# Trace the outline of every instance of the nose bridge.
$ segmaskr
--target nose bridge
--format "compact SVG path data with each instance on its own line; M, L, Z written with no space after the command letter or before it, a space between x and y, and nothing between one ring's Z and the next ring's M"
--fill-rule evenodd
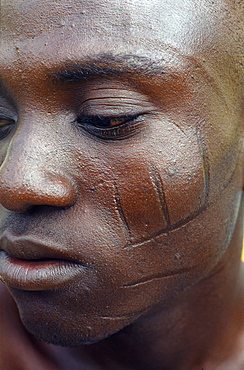
M76 194L76 188L71 176L68 172L63 159L61 148L58 148L57 141L49 135L41 135L42 130L35 130L31 127L28 131L24 126L14 136L8 150L6 157L0 168L0 203L7 209L18 212L24 212L33 206L42 205L47 205L59 207L69 207L75 202Z

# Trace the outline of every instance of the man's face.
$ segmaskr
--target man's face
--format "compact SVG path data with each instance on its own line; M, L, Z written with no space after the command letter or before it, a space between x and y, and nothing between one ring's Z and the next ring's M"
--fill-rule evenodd
M180 292L208 275L220 260L233 232L241 195L242 162L240 93L236 87L230 54L232 38L213 16L207 1L186 1L183 8L180 1L134 0L119 2L115 0L72 1L2 1L2 5L0 67L2 78L0 101L0 196L1 204L0 229L1 235L0 272L16 300L22 319L28 330L45 340L61 344L75 345L101 339L117 331L147 313L156 306L167 307Z

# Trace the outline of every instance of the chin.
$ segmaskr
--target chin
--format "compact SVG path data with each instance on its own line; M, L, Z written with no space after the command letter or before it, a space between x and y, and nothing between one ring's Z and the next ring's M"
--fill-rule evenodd
M104 325L103 320L99 319L93 325L89 326L85 322L86 320L77 327L74 328L72 324L64 323L62 319L60 322L53 321L44 321L43 318L40 320L31 318L27 316L23 316L21 313L21 319L27 331L39 340L40 340L49 344L66 347L76 347L84 345L87 345L98 342L109 337L119 331L131 323L129 322L121 322L114 325Z
M77 347L82 345L86 345L94 343L106 338L109 334L104 333L99 336L90 329L90 330L84 327L82 330L75 330L64 328L56 323L52 322L47 322L31 320L21 317L23 323L28 332L38 339L49 344L65 347Z
M65 304L64 302L53 304L51 298L53 291L46 292L22 291L11 288L11 292L16 302L22 322L28 332L38 339L47 343L67 347L75 347L95 343L104 339L121 330L135 320L138 316L130 315L112 319L108 317L103 317L94 312L85 312L86 307L81 305L79 311L72 310L72 304L70 300Z

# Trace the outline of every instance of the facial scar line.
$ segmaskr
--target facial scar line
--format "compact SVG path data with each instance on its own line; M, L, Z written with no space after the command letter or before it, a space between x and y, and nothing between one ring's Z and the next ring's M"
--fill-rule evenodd
M205 211L207 204L205 203L197 210L184 219L180 220L176 223L169 226L163 229L161 229L153 233L148 237L144 238L142 238L137 242L132 244L128 244L123 247L126 249L130 249L143 246L145 244L150 242L157 237L158 237L163 234L167 234L172 231L178 230L194 220L198 215Z
M117 186L114 182L113 186L114 186L115 193L114 191L115 197L116 207L120 218L122 223L123 224L127 234L127 237L128 241L131 241L131 232L129 226L127 222L121 205L120 198Z
M99 318L107 320L115 320L124 319L138 315L142 313L145 313L149 308L150 310L150 306L147 307L139 310L138 310L134 312L132 312L124 315L104 316L99 316Z
M241 150L239 150L237 159L235 167L232 172L231 172L229 177L225 182L223 185L223 187L220 192L222 193L220 194L222 194L231 182L234 177L239 166L239 159L241 154Z
M155 280L161 279L168 278L179 275L185 272L188 272L193 269L196 268L197 264L196 266L193 266L185 268L179 269L170 273L160 273L151 275L143 278L135 282L123 285L119 288L129 288L138 286L149 283Z
M166 211L165 218L167 223L167 227L159 230L153 233L147 238L143 238L137 242L129 245L124 246L127 249L129 249L141 246L147 242L149 242L153 239L163 234L166 234L171 231L176 230L186 225L197 217L201 213L206 209L209 191L209 184L210 172L209 159L207 154L206 147L201 134L200 128L198 125L197 132L197 137L199 146L199 150L201 151L203 159L204 179L204 190L205 194L204 199L202 206L197 210L192 213L187 217L181 220L174 224L170 224L170 220L167 205L165 200L165 195L164 195L162 182L160 181L160 177L155 168L151 165L152 170L152 175L157 176L153 179L158 192L160 195L160 191L155 180L158 180L161 185L162 193L163 197L160 197L161 204L164 202L165 204L162 209Z
M210 169L209 160L205 143L201 132L200 125L204 124L204 122L201 122L197 127L196 131L199 148L202 155L203 164L204 176L204 185L205 201L205 203L207 199L209 194L209 189L210 173Z
M160 203L161 208L165 219L168 226L170 225L170 220L169 213L166 201L165 194L163 186L160 175L159 174L155 167L152 165L151 164L149 171L151 180L157 192Z

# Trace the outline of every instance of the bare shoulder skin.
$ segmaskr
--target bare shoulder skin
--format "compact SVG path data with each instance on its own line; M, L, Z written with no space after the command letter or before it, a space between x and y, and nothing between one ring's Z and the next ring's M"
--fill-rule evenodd
M244 284L241 254L243 231L244 149L243 1L179 0L78 0L2 0L0 27L0 267L1 328L0 367L6 370L77 370L137 370L243 370L244 364Z

